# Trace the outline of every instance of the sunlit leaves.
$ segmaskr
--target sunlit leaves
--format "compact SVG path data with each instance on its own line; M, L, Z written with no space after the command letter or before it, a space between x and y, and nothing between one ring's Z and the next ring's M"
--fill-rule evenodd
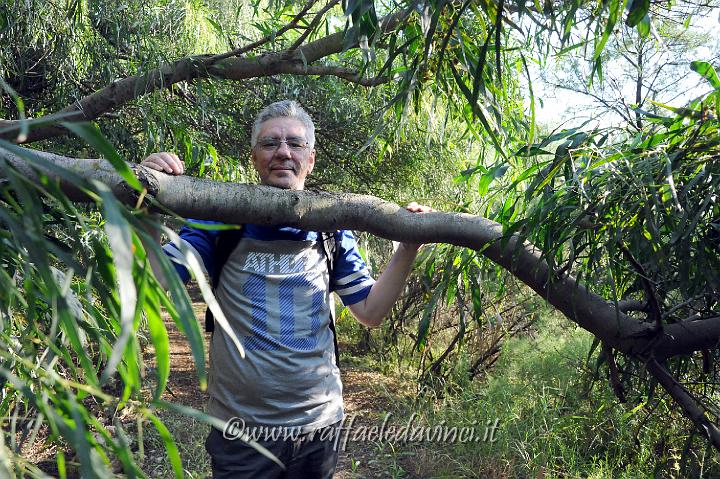
M479 178L477 190L479 195L483 196L487 193L491 183L496 179L502 177L510 166L506 163L500 163L483 172Z
M91 146L106 159L112 164L115 169L122 177L125 181L139 192L143 190L143 188L134 174L130 169L107 139L103 136L95 125L88 123L72 123L66 122L62 124Z
M694 71L698 73L706 79L715 90L720 90L720 79L718 75L712 65L707 62L703 61L694 61L690 63L690 68Z
M158 417L150 413L147 415L155 427L158 431L167 451L171 465L176 477L183 477L183 472L182 463L176 443L171 433Z
M145 310L148 322L148 328L155 351L156 362L155 373L155 381L156 383L153 395L153 400L158 400L164 391L169 377L170 371L169 341L167 330L163 322L160 313L160 303L157 299L159 294L163 294L163 291L156 291L156 294L146 295L144 299L144 304L148 304ZM145 287L151 287L146 284Z
M103 380L107 380L114 372L123 355L129 339L134 331L133 320L136 314L135 307L137 303L137 290L132 276L133 262L132 254L133 248L130 228L108 187L104 184L94 183L103 201L106 234L113 253L113 264L117 283L116 288L120 310L120 333L102 376Z

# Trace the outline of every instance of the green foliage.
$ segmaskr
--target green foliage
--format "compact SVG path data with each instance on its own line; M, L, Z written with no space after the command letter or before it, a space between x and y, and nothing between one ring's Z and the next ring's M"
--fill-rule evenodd
M664 312L687 300L686 308L673 308L673 315L663 315L662 321L673 322L683 320L694 313L704 317L712 314L717 305L717 291L720 284L716 225L720 212L716 197L720 182L718 166L718 122L705 106L713 104L718 94L714 93L669 117L649 116L650 126L638 135L629 135L622 130L604 129L587 132L566 129L519 153L535 155L554 149L553 155L531 156L540 173L525 185L517 185L525 194L516 206L526 212L520 220L506 223L508 230L518 231L542 247L545 257L559 274L564 271L577 270L589 284L607 285L606 295L619 299L642 299L644 278L656 286L656 293ZM634 266L632 258L642 266L643 272Z
M718 122L712 110L718 97L715 92L693 102L686 108L674 108L669 116L647 115L647 128L636 135L620 129L585 131L574 129L564 130L518 152L529 159L527 169L508 174L517 178L527 176L523 181L513 181L508 188L515 191L510 215L504 207L496 209L495 219L503 224L507 232L517 232L537 245L557 278L572 271L590 288L610 301L637 300L641 306L633 315L660 328L667 324L712 318L718 315L720 283L718 220L720 216L717 193L720 189ZM670 367L687 389L712 411L716 411L718 398L707 391L717 384L716 351L707 351L701 356L672 360ZM618 363L617 380L634 405L658 400L657 382L646 374L641 362L623 357ZM596 370L609 367L606 353L596 353ZM614 452L607 455L614 459L621 456ZM525 175L528 170L538 174Z
M368 354L379 359L373 367L387 374L391 373L414 377L420 390L426 387L436 392L453 394L455 386L460 388L485 374L498 359L503 342L512 337L531 331L542 307L542 300L520 285L506 272L475 251L446 245L437 245L423 249L403 294L380 328L370 331L357 325L344 308L338 318L338 332L348 340L347 348L351 354L359 355ZM364 251L374 269L380 266L391 251L383 251L383 245L373 244L371 251L367 246Z
M79 455L73 460L62 459L63 467L77 469L85 478L110 474L112 460L130 477L143 476L130 452L124 418L128 413L152 420L162 430L152 411L157 407L147 394L149 385L143 378L146 374L141 352L148 343L154 346L157 366L154 398L158 399L165 386L169 372L168 337L158 312L162 303L186 332L194 348L199 348L197 362L200 381L204 383L204 353L197 323L188 323L183 308L189 308L187 295L179 283L173 287L174 304L170 302L149 271L142 245L130 226L139 227L138 219L112 196L105 185L86 182L68 172L62 173L97 201L103 213L101 218L96 208L77 209L60 191L57 184L46 179L36 184L5 164L0 219L3 229L2 268L2 327L0 337L4 391L0 405L7 422L2 425L11 451L3 450L5 457L16 461L17 473L37 474L37 467L24 462L18 454L23 447L34 442L42 425L47 424L49 440L63 440ZM47 167L47 161L4 143L3 148L15 150L31 164ZM150 339L139 333L147 320L150 327Z
M551 313L544 312L533 335L513 338L504 343L501 357L482 382L469 382L465 374L452 375L442 390L424 389L416 396L404 399L392 391L393 422L405 425L413 413L414 426L474 426L479 440L468 442L435 441L418 444L392 443L384 446L395 451L395 465L411 475L422 477L520 478L541 476L550 478L579 477L597 478L714 477L720 469L720 459L698 436L687 432L687 422L668 401L657 397L645 400L637 406L618 404L604 378L594 380L584 359L593 337L565 323L563 319ZM497 426L491 440L490 430L496 420Z

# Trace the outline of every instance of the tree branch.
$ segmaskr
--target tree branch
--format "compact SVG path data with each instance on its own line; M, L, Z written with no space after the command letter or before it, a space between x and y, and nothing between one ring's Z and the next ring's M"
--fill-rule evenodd
M293 44L289 47L288 51L291 52L297 49L314 30L322 19L325 13L336 5L340 0L330 0L326 6L317 13L307 28Z
M613 350L605 344L603 344L603 351L606 355L609 373L609 380L614 393L621 404L626 402L625 392L620 377Z
M315 65L309 66L303 71L298 71L297 75L332 75L363 86L370 87L376 86L382 84L387 83L393 80L393 76L381 76L369 78L361 77L358 71L336 66Z
M513 274L570 319L602 340L610 347L634 357L664 359L672 356L715 347L720 343L720 317L666 325L659 337L654 325L628 316L615 308L614 304L588 290L571 276L555 277L538 248L515 235L506 239L501 225L484 218L468 214L435 212L418 215L407 212L404 208L372 196L294 191L254 185L223 183L183 176L171 176L141 167L136 167L136 172L148 191L158 202L181 216L202 219L213 219L229 223L284 224L319 231L333 231L343 228L369 232L377 236L397 241L455 244L477 250ZM137 199L108 162L101 160L80 160L26 149L6 144L8 149L0 148L0 157L30 178L38 178L37 174L21 156L35 155L87 178L93 178L108 185L121 200L133 205ZM66 184L75 199L82 199L84 195ZM55 171L47 171L46 175L59 180Z
M621 300L616 303L619 310L625 313L632 311L644 311L647 307L647 303L637 300Z
M621 241L618 246L628 262L633 266L638 274L645 290L649 311L658 331L662 331L663 326L661 321L662 315L660 305L654 288L648 276L643 267L635 258L626 246Z
M683 410L688 418L690 418L695 426L711 443L718 450L720 450L720 431L717 426L710 421L707 416L707 409L685 388L655 359L651 359L646 365L647 370L653 375L668 393Z
M221 54L212 56L208 60L210 64L215 63L221 60L232 57L238 57L270 41L279 37L287 31L296 27L301 20L318 0L310 0L302 10L287 24L275 32L247 45L231 51Z
M215 60L213 56L205 55L184 58L161 66L151 71L115 81L106 87L83 98L53 115L34 120L44 124L31 130L25 138L18 138L21 128L22 120L0 120L0 138L20 143L28 143L66 134L68 130L56 124L56 119L61 116L63 121L73 122L93 120L109 112L138 97L161 89L165 89L179 82L211 77L232 80L239 80L283 74L315 74L306 72L306 66L322 58L341 52L343 48L343 32L337 32L299 47L294 52L284 51L263 55L253 58L241 58L235 57ZM406 9L384 17L379 23L382 34L391 31L413 11ZM380 80L357 80L359 84L367 83L371 86Z

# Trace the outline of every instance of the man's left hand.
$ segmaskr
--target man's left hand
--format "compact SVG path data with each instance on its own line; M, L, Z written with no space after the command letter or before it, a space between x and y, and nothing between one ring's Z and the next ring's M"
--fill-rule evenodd
M428 206L419 204L416 202L410 202L406 207L407 210L414 213L419 213L434 212L436 211L432 208Z
M435 210L428 206L419 204L416 202L411 202L405 207L409 212L416 213L420 213L435 212ZM422 243L412 243L404 242L400 243L400 247L409 251L416 252L422 245Z

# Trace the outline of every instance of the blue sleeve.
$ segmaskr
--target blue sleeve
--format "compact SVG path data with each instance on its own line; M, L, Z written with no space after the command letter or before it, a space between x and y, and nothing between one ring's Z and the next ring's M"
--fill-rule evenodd
M336 240L338 255L333 267L333 271L330 280L330 290L335 292L339 295L343 302L347 306L360 302L367 297L375 281L372 277L365 262L358 251L356 240L350 231L343 230L337 233Z
M202 260L201 266L204 266L204 271L211 279L214 269L214 251L217 237L220 231L218 230L203 230L187 226L183 226L179 233L180 239L184 245L195 251ZM168 243L163 246L163 250L171 259L175 259L173 263L177 271L183 282L187 282L190 278L190 274L188 270L182 263L184 263L183 256L178 246L173 243ZM223 224L215 221L189 220L195 223L214 224Z

